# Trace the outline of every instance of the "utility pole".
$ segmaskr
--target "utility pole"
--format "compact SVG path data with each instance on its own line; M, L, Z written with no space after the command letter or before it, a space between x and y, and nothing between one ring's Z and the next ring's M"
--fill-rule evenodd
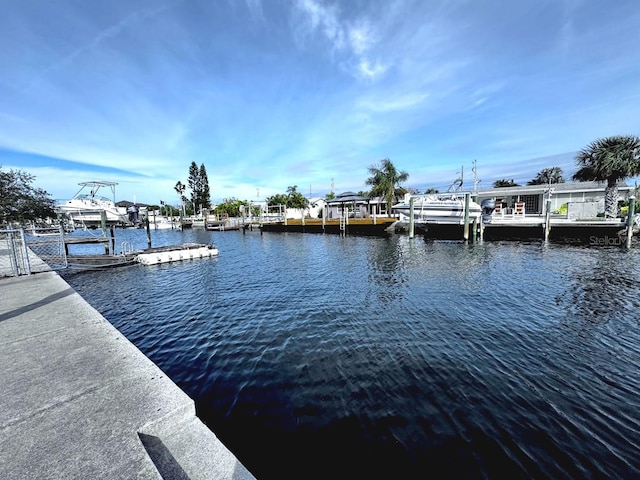
M478 190L478 184L482 181L478 179L477 172L477 162L474 158L473 164L473 168L472 169L474 176L474 195L476 196L476 200L477 200Z

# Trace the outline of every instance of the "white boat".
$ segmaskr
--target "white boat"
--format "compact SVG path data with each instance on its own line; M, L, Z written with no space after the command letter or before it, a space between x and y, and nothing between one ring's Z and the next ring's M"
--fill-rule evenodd
M413 196L406 196L403 202L392 206L392 210L396 211L406 218L400 218L407 221L410 219L410 199L413 198L413 211L415 223L429 224L440 224L463 225L465 217L465 198L464 194L456 193L446 193L444 194L433 194ZM469 218L471 223L474 219L478 220L482 214L482 207L476 202L470 200L469 207Z
M156 230L167 229L181 230L182 226L180 221L174 218L161 217L157 217L153 216L150 221L150 227Z
M186 244L147 249L140 253L136 257L136 261L144 265L152 265L168 263L177 261L216 257L219 253L218 249L212 244L208 245L192 243L184 243Z
M205 218L201 217L190 218L191 222L191 227L194 228L200 228L204 229L206 226Z
M104 213L107 224L126 224L128 220L127 215L120 212L118 208L115 204L115 186L118 184L114 182L96 181L78 183L82 188L70 199L58 204L56 207L57 214L66 214L74 224L81 224L93 226L101 225L103 213ZM112 198L97 195L98 191L103 188L112 190Z

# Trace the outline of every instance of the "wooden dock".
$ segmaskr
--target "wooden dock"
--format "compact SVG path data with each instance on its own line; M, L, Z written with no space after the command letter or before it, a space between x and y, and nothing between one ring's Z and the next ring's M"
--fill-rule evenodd
M565 218L550 218L548 240L576 243L592 243L597 242L601 239L617 239L626 226L622 219L607 220L603 219L575 220L569 220ZM530 216L525 218L512 220L504 219L493 219L491 223L484 225L484 240L531 239L545 239L545 219L540 216Z
M620 237L627 227L622 219L608 220L602 219L580 220L569 220L565 218L550 218L548 240L573 243L610 244L618 242ZM491 241L508 240L545 240L545 219L540 216L529 216L524 218L512 219L494 219L490 222L482 225L482 233L478 229L474 238ZM436 224L416 224L416 233L430 239L464 240L464 225ZM408 232L408 224L399 224L397 228ZM469 241L473 239L473 231L470 225Z
M366 235L385 235L393 231L393 226L398 220L392 217L378 217L376 218L358 218L316 219L288 219L284 221L265 222L259 226L262 231L271 232L290 232L313 233L349 234Z
M70 237L65 235L64 240L65 251L66 255L69 255L69 245L81 245L100 244L104 245L105 249L105 253L114 252L115 248L115 237L108 237L104 236L100 237Z

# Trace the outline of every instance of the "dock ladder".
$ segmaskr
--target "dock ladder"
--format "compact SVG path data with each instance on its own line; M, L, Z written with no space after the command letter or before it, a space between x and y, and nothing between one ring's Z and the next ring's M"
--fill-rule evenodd
M346 231L347 219L347 217L343 215L339 217L339 227L341 232L342 232Z

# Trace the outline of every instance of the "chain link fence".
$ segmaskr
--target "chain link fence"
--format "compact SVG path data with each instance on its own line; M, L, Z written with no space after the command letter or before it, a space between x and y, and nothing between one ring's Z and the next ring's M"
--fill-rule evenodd
M39 272L63 269L67 267L67 261L64 240L64 233L61 227L49 227L51 228L8 229L0 230L0 277L26 275Z

